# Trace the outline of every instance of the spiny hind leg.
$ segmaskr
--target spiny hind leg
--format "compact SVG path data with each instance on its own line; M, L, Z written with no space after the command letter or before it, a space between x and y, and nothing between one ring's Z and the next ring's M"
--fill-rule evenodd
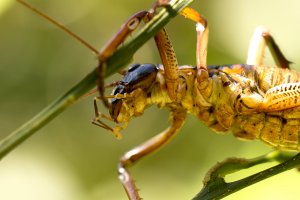
M300 82L296 82L298 83L291 83L283 84L270 88L266 93L263 101L260 106L261 111L279 111L295 107L300 106Z
M248 51L247 64L252 65L261 65L263 64L263 60L266 47L268 47L275 62L278 67L283 68L289 68L289 66L290 62L286 59L281 51L273 38L270 33L269 30L261 26L258 26L255 31L250 42L250 43Z
M185 120L186 115L185 111L173 111L171 117L171 125L169 128L157 135L140 145L132 149L124 154L120 159L118 167L119 178L126 192L129 199L132 200L140 200L141 198L139 194L133 178L129 173L128 168L135 164L137 161L163 146L173 138L182 126Z
M235 106L238 112L242 113L251 112L249 113L258 112L268 112L281 111L292 108L300 106L300 81L295 83L287 83L278 85L271 88L266 91L265 95L261 95L252 91L250 94L241 94L239 97Z
M263 97L257 93L253 93L246 95L242 95L237 104L236 103L236 107L239 112L244 112L248 111L253 112L267 112L280 111L300 106L300 81L295 83L291 83L281 84L273 87L266 91L265 95ZM247 109L244 110L242 109L246 107Z

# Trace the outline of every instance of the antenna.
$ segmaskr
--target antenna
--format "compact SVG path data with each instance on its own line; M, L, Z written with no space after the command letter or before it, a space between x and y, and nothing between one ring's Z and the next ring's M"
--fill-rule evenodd
M101 54L100 53L99 51L86 41L76 34L70 30L65 26L52 18L26 2L22 0L15 0L18 2L34 12L54 25L61 29L72 37L74 38L85 46L92 51L97 55Z

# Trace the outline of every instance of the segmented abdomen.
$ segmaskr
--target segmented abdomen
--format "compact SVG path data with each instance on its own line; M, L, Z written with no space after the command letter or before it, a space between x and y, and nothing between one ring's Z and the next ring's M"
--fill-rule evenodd
M285 150L300 151L300 107L295 107L276 110L264 111L259 109L243 113L237 112L233 103L232 111L233 113L230 127L224 126L224 120L230 119L230 115L220 121L219 118L225 113L230 113L228 107L225 112L219 109L221 103L220 99L213 107L214 111L209 114L211 120L207 120L209 126L214 129L220 131L229 130L237 137L243 139L259 139L278 149ZM234 79L235 84L242 85L240 92L243 93L245 88L251 88L245 81L250 80L256 83L257 87L257 93L266 93L269 89L282 84L295 83L300 82L300 74L293 70L263 66L233 65L235 66L228 66L218 67L215 70L224 72ZM218 98L221 99L227 98L226 96ZM211 73L215 74L212 68ZM228 96L228 92L223 94ZM236 100L231 99L231 103ZM239 95L229 95L232 96L241 96ZM232 94L236 92L232 90ZM300 93L299 95L299 102L300 100ZM251 90L253 90L253 85Z
M279 149L283 150L287 150L300 151L300 107L294 107L272 112L266 112L254 113L250 115L237 115L235 119L235 123L233 127L233 131L235 136L247 139L259 139ZM260 66L255 68L256 74L256 79L258 86L264 93L273 87L283 84L300 82L300 74L293 70L279 68L265 67ZM300 93L299 95L299 101L300 99Z
M298 106L297 108L289 109L281 112L271 113L260 113L248 115L240 115L236 116L235 123L232 129L233 134L237 137L244 139L258 139L263 141L281 150L285 150L300 151L300 109Z

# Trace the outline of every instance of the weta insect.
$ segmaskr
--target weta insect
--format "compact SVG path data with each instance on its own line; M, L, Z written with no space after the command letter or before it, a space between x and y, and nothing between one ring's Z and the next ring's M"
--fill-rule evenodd
M300 74L289 69L289 62L282 54L268 31L262 27L257 28L251 42L246 65L214 66L206 66L206 59L208 32L207 21L195 11L186 7L181 14L197 23L197 47L196 54L197 66L178 66L174 50L164 29L154 37L162 60L163 65L143 64L136 64L129 69L113 91L109 107L110 116L99 114L96 101L95 105L96 117L94 123L109 130L119 138L119 130L124 128L132 117L139 116L150 105L155 104L159 107L165 107L170 110L171 126L153 138L125 153L121 159L118 167L119 177L125 189L129 199L140 199L136 186L128 171L129 167L137 161L170 141L182 127L187 113L195 115L208 126L218 132L224 132L231 131L236 137L244 139L259 139L276 148L282 150L300 151L299 141L300 117L299 112ZM279 65L275 68L262 65L264 51L267 46L274 52L274 58ZM100 120L104 117L114 122L125 124L112 129Z
M187 113L195 115L208 126L218 132L231 132L236 136L243 139L259 139L280 150L286 150L299 151L300 147L299 142L300 114L298 97L300 92L300 74L289 69L289 63L278 48L272 37L266 29L260 27L256 30L250 45L247 62L245 65L240 64L224 66L207 66L206 59L208 36L208 27L206 19L190 8L185 8L181 14L197 23L197 47L196 54L197 66L179 66L172 46L165 30L161 30L155 37L156 42L162 61L162 65L144 64L135 64L126 72L122 80L116 83L115 89L107 101L104 94L104 83L100 81L98 86L100 93L100 97L95 99L94 103L96 116L93 123L112 132L117 137L121 136L119 132L127 125L131 118L141 115L148 106L155 104L160 107L167 107L171 113L171 126L153 138L128 152L121 157L118 169L120 179L125 189L129 199L140 199L137 188L127 169L136 161L161 147L172 139L180 129L184 123ZM158 2L148 11L142 11L132 16L99 55L99 80L102 80L105 69L105 62L130 33L135 30L139 23L143 20L148 21L155 15L155 10L159 7L169 5ZM266 46L274 52L274 58L277 63L278 67L263 66L263 56ZM109 111L110 117L98 112L97 100L102 100ZM103 118L122 125L111 127L103 122Z

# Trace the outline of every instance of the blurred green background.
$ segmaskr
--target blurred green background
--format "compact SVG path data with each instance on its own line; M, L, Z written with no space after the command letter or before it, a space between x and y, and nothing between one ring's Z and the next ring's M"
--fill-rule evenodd
M0 199L7 200L55 200L94 200L104 199L115 200L126 199L126 195L118 181L116 170L118 160L122 153L160 132L168 126L168 111L160 110L153 106L140 117L133 120L124 132L124 139L117 141L106 131L91 124L90 121L93 117L92 95L68 109L2 160L0 164ZM13 0L0 0L0 139L5 137L80 80L98 64L91 52L57 28L53 26ZM238 140L231 135L223 136L215 134L190 115L183 129L173 141L158 153L144 159L131 169L144 199L171 199L175 200L190 199L200 190L205 172L218 161L234 156L251 158L268 152L272 149L259 141L245 142ZM300 18L300 3L296 0L285 1L281 0L245 0L241 1L233 0L197 0L192 6L202 13L209 20L210 32L210 39L208 51L208 64L244 63L250 38L256 25L264 25L270 29L279 45L289 60L293 61L295 70L300 62L299 22ZM149 8L154 0L135 0L87 0L83 1L67 0L55 0L47 1L29 0L32 4L64 24L95 46L100 49L130 15L139 10ZM300 174L292 170L252 186L225 199L299 199ZM195 64L195 25L179 16L166 26L181 64ZM153 41L149 41L135 56L135 62L144 63L161 63ZM256 168L229 178L232 180L261 169ZM266 63L273 64L269 54L266 54ZM117 80L120 76L115 76L109 80Z

